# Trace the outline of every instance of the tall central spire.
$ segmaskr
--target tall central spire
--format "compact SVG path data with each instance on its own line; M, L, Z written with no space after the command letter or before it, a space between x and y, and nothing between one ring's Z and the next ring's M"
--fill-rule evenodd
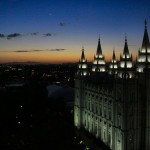
M145 29L147 29L147 21L146 18L144 24L145 22Z
M95 71L98 72L105 72L106 68L105 67L105 63L104 56L103 56L100 42L100 38L99 36L98 42L96 54L94 57L93 66L92 67L92 71L95 72Z
M113 49L113 53L112 60L116 60L115 51Z
M113 50L112 60L111 61L109 65L109 74L115 74L113 75L117 74L118 65L116 60L115 51Z
M77 76L88 76L89 74L87 62L86 58L85 60L84 48L83 46L82 49L81 59L79 60L77 72Z
M150 44L147 28L147 21L145 20L144 22L145 26L143 39L142 44L142 46L139 52L137 67L137 71L140 72L144 72L144 68L150 67L150 61L149 63L150 55Z
M125 35L125 42L124 47L123 54L124 55L120 56L120 59L118 73L118 77L123 78L132 78L134 77L133 72L133 68L132 55L130 55L127 42L127 38Z
M149 39L147 29L147 23L146 18L144 23L145 23L144 38L143 36L142 49L143 49L147 48L149 44Z
M127 41L127 37L125 35L125 43L124 47L123 56L124 54L126 58L127 56L128 58L129 52Z
M85 61L84 48L83 46L82 48L82 52L81 57L81 61Z
M98 42L97 50L96 54L99 55L103 54L102 53L102 51L100 41L100 36Z

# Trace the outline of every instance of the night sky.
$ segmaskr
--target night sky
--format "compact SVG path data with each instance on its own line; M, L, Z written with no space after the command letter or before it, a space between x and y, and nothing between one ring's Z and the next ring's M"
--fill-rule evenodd
M34 62L51 63L78 62L81 53L82 45L86 49L85 54L89 62L92 61L96 50L99 34L101 39L102 50L105 56L106 60L110 60L113 49L115 49L117 57L122 53L124 45L125 34L127 35L129 50L133 53L134 59L137 54L139 48L141 47L144 30L144 20L147 18L149 34L150 32L150 0L75 0L0 0L0 62L23 62L30 61Z

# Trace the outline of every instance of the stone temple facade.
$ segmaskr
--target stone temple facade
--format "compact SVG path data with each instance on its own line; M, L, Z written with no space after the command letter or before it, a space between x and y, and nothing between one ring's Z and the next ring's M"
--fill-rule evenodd
M123 52L121 56L119 61L117 61L115 56L115 52L113 51L112 61L108 64L106 64L104 55L102 53L101 43L99 38L97 49L92 66L88 66L86 58L85 59L84 49L82 49L82 54L78 64L78 67L75 78L75 88L74 111L74 124L77 128L81 128L87 131L95 136L102 141L113 150L150 150L150 45L147 28L147 23L145 20L145 26L143 40L141 48L138 53L138 57L133 63L132 55L129 51L128 47L127 38L125 38L125 42Z

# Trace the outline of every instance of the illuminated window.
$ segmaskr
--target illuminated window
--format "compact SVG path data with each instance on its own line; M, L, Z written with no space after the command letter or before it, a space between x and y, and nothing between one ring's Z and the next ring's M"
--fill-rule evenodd
M117 67L118 69L117 65L114 65L115 70Z
M87 74L85 71L83 75L86 76Z
M92 68L92 71L95 72L95 68Z
M79 63L79 68L81 68L81 65Z
M145 56L141 56L138 61L141 62L145 62L146 60Z
M113 60L110 62L115 63L116 63L116 60Z
M130 72L129 77L130 78L134 77L133 76Z
M100 60L99 59L98 64L104 64L106 63L102 60Z
M113 65L111 63L110 68L113 68Z
M101 68L100 70L101 72L105 72L105 68Z
M132 63L131 62L127 62L127 68L132 68Z
M143 68L142 67L138 68L137 72L138 71L139 72L143 72Z
M82 62L85 62L85 59L82 59Z
M147 51L145 49L141 49L141 52L144 53Z
M124 62L121 62L120 65L121 68L124 68L125 64Z
M128 55L127 53L126 58L130 58L129 53ZM123 55L122 58L125 58L125 55Z
M86 64L84 64L83 63L82 68L87 68Z
M94 60L93 64L97 64L97 62L98 61Z

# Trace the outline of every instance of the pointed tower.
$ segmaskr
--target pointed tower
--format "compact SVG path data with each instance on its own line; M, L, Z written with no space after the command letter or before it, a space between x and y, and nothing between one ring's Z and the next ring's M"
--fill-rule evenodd
M109 74L117 74L118 65L116 60L115 51L113 49L113 54L112 59L109 65Z
M85 76L89 75L88 67L87 64L87 60L85 59L84 48L82 48L82 52L81 57L79 61L77 72L77 76Z
M130 55L128 47L126 35L125 37L125 43L123 53L124 54L120 55L120 60L118 70L118 77L123 78L133 78L133 68L132 55Z
M104 56L102 53L101 45L100 40L100 39L99 37L98 44L96 54L94 57L93 65L92 68L92 72L105 72L106 70Z
M89 74L87 63L87 60L85 59L84 48L82 48L82 52L81 57L79 61L78 67L77 68L77 72L75 78L75 91L74 108L74 125L78 128L82 127L82 117L84 105L84 88L87 78Z
M142 46L140 50L139 49L139 53L137 65L137 71L140 72L144 72L144 68L148 67L149 69L150 67L150 43L148 34L147 29L147 22L145 19L145 27L143 39Z

